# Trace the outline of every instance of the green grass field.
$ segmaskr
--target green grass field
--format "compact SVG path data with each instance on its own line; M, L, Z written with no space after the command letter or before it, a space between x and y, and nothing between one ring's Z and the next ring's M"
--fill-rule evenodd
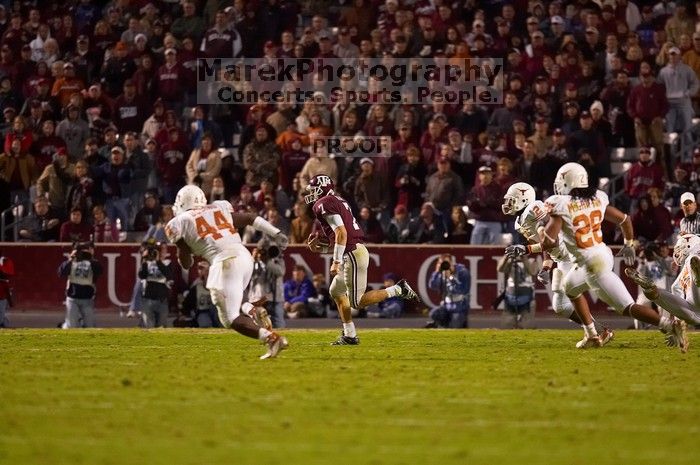
M699 464L698 437L700 430L700 337L693 333L689 354L666 348L659 333L621 331L606 349L586 351L572 349L580 333L572 331L482 331L378 330L361 332L361 347L330 347L336 331L287 331L292 346L276 360L258 361L264 347L231 332L178 330L99 330L67 332L56 330L17 330L0 332L0 463L13 465L144 464L266 464L442 464Z

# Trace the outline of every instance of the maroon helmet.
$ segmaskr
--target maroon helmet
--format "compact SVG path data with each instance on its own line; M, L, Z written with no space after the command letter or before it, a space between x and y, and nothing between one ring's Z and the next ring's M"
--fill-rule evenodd
M333 193L334 188L334 184L331 178L326 175L315 175L310 181L306 189L310 193L304 196L306 204L313 204L320 198Z

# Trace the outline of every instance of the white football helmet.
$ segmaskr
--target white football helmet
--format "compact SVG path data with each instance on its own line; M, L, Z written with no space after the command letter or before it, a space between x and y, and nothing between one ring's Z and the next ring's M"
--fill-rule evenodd
M504 202L502 206L502 212L507 215L513 215L525 208L536 200L536 194L532 186L523 182L518 182L510 186L504 196Z
M186 185L178 191L173 207L174 213L177 215L186 211L203 207L207 205L207 200L205 194L198 186L192 185Z
M563 165L558 171L554 183L554 193L558 195L567 195L575 188L588 188L588 175L586 169L578 163L571 162Z
M684 234L678 238L673 251L673 257L674 261L678 266L682 266L687 258L692 254L700 252L700 236L693 234Z

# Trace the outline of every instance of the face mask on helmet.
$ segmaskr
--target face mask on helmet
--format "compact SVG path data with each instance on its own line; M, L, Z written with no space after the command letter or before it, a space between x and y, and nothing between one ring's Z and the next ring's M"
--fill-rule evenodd
M312 178L306 190L310 193L304 196L306 204L313 204L320 198L331 193L334 187L332 179L325 175L318 175Z
M533 188L529 185L525 183L517 183L510 186L504 197L504 202L502 206L502 212L507 215L514 215L524 209L533 202L535 201L535 193Z
M321 196L323 192L321 188L317 186L308 185L306 189L310 193L304 196L305 203L309 205L314 204Z
M679 266L683 266L686 259L691 255L700 251L700 237L695 235L687 234L679 238L674 248L673 255L674 262Z

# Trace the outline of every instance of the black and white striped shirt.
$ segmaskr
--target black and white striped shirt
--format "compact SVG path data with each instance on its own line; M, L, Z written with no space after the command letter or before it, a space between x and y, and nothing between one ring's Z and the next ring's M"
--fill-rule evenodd
M700 216L697 212L693 214L685 217L680 221L680 232L683 234L700 234Z

